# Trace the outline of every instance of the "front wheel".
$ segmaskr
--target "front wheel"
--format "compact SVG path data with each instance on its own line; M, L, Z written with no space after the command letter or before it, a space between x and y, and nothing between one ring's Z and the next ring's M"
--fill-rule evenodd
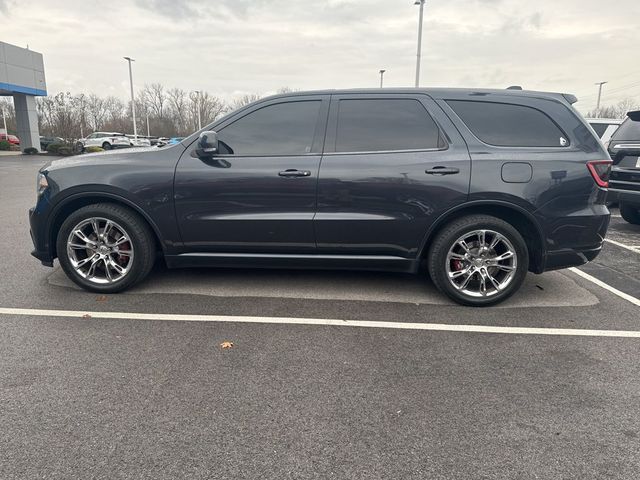
M94 204L82 208L72 213L63 223L59 231L56 244L58 257L62 268L70 279L86 290L104 293L114 293L126 289L144 278L150 272L155 260L155 245L153 235L149 227L141 217L129 209L113 204Z
M102 145L103 150L110 150L112 149L112 145L110 143L106 142L105 141Z
M631 224L640 225L640 209L624 204L620 204L620 211L622 218L626 221Z
M520 233L510 224L498 218L486 215L472 215L455 220L438 233L431 245L428 257L428 266L430 275L437 288L459 304L471 306L486 306L498 303L508 298L519 289L528 271L529 257L526 243Z

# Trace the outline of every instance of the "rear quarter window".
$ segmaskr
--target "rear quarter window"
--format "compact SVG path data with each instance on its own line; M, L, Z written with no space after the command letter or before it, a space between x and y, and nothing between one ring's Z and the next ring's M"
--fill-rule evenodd
M548 115L538 109L522 105L492 102L457 100L448 100L447 103L467 126L474 135L483 142L490 145L505 147L564 147L569 145L568 137Z
M600 139L603 135L609 126L609 124L603 123L590 123L590 125L596 133Z

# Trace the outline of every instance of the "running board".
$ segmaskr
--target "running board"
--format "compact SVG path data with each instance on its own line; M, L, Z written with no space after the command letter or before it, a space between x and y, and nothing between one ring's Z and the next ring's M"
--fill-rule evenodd
M261 268L329 269L368 270L373 270L407 272L416 272L419 263L414 259L392 256L362 255L335 255L313 254L275 254L225 253L203 253L199 252L174 255L164 255L168 268L197 267Z

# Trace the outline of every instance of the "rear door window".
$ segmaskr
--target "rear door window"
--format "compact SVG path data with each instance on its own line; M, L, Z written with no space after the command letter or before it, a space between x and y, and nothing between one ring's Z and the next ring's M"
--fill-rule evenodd
M409 98L395 99L366 99L341 99L338 103L338 109L335 152L362 152L437 149L446 147L437 125L422 104L417 100Z
M566 147L569 143L568 138L549 116L536 108L515 104L477 101L455 100L448 100L447 103L467 126L476 137L486 144L505 147Z

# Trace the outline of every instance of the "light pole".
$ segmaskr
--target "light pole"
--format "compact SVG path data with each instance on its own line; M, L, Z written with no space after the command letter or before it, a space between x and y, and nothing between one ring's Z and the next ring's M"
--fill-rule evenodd
M136 124L135 105L134 89L133 84L132 73L132 69L131 62L136 61L129 57L122 57L128 61L129 73L130 81L131 103L133 122L134 137L137 141L137 128Z
M6 120L5 107L6 106L2 105L2 113L4 128L4 132L7 136L8 134Z
M600 105L601 101L602 89L604 84L609 83L606 81L602 81L604 82L598 82L594 84L599 87L598 92L597 102L596 111L596 117L600 117Z
M149 117L148 110L146 113L147 135L147 137L150 137Z
M379 71L380 77L380 88L384 87L383 86L383 76L386 71L387 70L382 69Z
M417 51L416 69L415 84L415 88L419 87L420 77L421 52L422 40L422 35L423 17L424 7L426 0L416 0L414 5L420 5L419 16L418 36Z
M195 90L196 96L196 104L198 119L198 130L202 129L201 124L201 118L200 101L200 97L201 91Z

